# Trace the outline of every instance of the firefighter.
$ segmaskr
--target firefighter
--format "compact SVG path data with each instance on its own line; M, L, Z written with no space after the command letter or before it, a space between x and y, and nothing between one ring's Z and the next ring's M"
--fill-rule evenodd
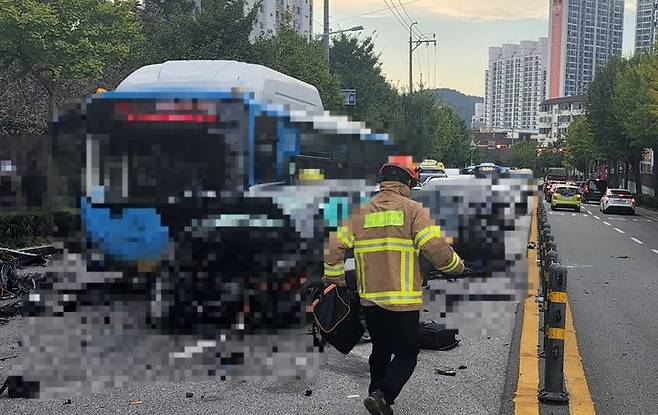
M460 274L464 272L463 262L443 237L440 229L430 217L429 210L410 198L411 189L416 185L418 178L413 166L399 163L384 163L380 169L380 193L348 218L336 232L331 233L324 250L324 283L345 286L344 255L347 250L353 249L357 274L357 287L372 344L372 350L369 360L371 380L369 388L369 395L363 402L370 414L388 415L393 413L391 406L414 371L419 350L417 339L420 311L422 307L422 278L418 261L418 252L422 251L438 270L448 274Z

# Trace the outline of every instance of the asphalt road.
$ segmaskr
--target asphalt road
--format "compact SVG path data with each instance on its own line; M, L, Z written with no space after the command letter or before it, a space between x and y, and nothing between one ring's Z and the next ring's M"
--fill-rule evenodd
M572 308L577 336L586 376L597 414L658 414L658 319L658 215L640 212L636 215L601 214L597 205L583 205L582 213L573 213L567 210L551 212L548 204L549 219L556 241L561 262L568 267L569 300Z

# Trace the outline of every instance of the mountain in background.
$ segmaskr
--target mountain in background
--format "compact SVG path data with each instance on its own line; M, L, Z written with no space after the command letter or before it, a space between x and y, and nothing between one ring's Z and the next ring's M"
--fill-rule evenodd
M474 107L476 102L484 102L483 97L467 95L455 90L446 88L440 88L433 91L441 101L451 106L456 113L464 120L470 129L471 121L475 111Z

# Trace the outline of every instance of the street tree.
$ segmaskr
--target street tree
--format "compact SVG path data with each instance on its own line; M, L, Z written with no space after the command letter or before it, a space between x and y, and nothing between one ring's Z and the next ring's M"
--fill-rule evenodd
M625 132L616 115L612 101L615 91L615 86L617 79L617 73L623 69L625 63L621 58L613 57L607 64L598 71L588 89L587 98L587 109L590 119L591 130L593 139L601 155L609 161L609 165L615 166L616 173L619 162L623 160L625 167L628 167L629 141ZM628 168L624 169L628 173Z
M201 0L198 4L193 0L145 0L142 15L145 39L142 51L142 64L151 63L160 63L169 60L232 60L249 61L253 59L253 50L250 40L259 3L254 4L245 14L246 5L244 0Z
M382 72L380 57L375 51L374 41L370 36L362 40L355 36L350 36L343 34L332 42L330 54L331 58L330 65L331 72L340 79L342 88L357 90L357 104L353 107L346 107L345 110L353 119L365 122L368 127L376 131L389 133L393 136L402 138L404 134L404 112L402 100L396 88L387 81Z
M591 162L597 158L598 154L591 130L590 122L587 113L575 118L569 127L566 135L565 148L568 159L571 166L588 175L590 171Z
M514 166L519 168L523 168L534 169L537 156L537 150L536 145L527 140L523 140L515 143L511 148L511 153L509 163Z
M135 52L141 37L141 24L136 11L137 2L125 0L106 1L102 0L24 0L20 1L0 0L0 65L5 68L10 66L24 74L28 74L36 80L48 98L49 119L51 119L65 83L72 80L100 78L108 68L122 64Z
M330 73L323 49L322 42L308 39L302 36L295 30L290 14L286 11L275 35L260 37L255 44L255 62L308 83L316 87L320 93L325 109L335 111L343 108L343 98L340 92L340 81L337 76Z
M629 141L628 145L635 174L636 194L641 195L642 187L640 163L643 159L646 148L658 148L658 118L651 110L652 101L650 88L651 80L651 61L656 61L656 56L638 52L617 75L613 102L617 119L621 125Z

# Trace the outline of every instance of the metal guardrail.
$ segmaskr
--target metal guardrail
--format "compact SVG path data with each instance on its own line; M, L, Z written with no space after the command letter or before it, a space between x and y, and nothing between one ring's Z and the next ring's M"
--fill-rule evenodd
M544 204L540 202L538 206L538 255L540 270L540 292L537 298L543 317L544 326L540 329L543 333L542 348L539 352L540 357L544 357L544 386L539 392L539 398L540 402L564 404L568 403L569 399L565 386L564 376L565 327L567 307L567 268L560 263L555 240L552 234Z

